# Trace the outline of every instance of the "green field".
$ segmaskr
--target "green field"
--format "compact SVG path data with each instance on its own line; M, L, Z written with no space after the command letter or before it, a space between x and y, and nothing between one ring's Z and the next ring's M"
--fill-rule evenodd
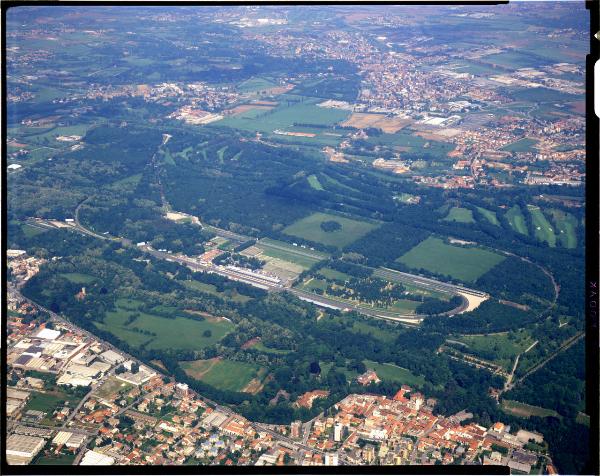
M524 216L522 211L519 205L515 204L506 212L506 217L509 222L511 226L515 231L524 235L528 235L528 231Z
M455 347L462 352L474 355L502 366L505 370L510 371L517 355L523 352L534 342L526 331L521 331L512 336L508 333L494 334L483 336L469 336L453 337L450 339L465 343L468 347Z
M346 281L351 279L351 276L345 273L326 267L325 267L318 270L316 273L328 279L335 280Z
M213 295L225 300L228 300L239 303L243 303L247 302L252 299L248 296L243 295L234 290L221 292L217 291L217 289L214 285L194 280L190 280L188 281L184 281L183 284L190 289Z
M508 144L500 149L500 150L512 152L534 152L537 150L533 146L539 142L536 139L524 138Z
M408 370L390 363L385 363L383 364L368 360L363 361L368 368L374 370L381 380L394 382L399 384L404 384L415 387L422 387L425 382L425 378L421 376L417 376Z
M309 184L313 189L322 191L324 189L318 178L314 174L307 177L307 179Z
M40 227L34 226L27 224L22 224L21 228L24 234L27 238L31 238L47 231L46 229Z
M32 464L37 465L72 465L75 459L76 455L74 454L65 454L55 455L53 454L49 456L42 456L35 460Z
M295 130L294 123L314 124L324 126L332 126L345 120L350 112L331 108L322 108L315 105L321 100L304 98L304 102L291 103L288 106L286 101L281 101L280 106L268 111L260 110L248 111L236 116L229 116L210 125L229 127L253 132L272 133L277 129L287 131ZM276 135L277 139L299 141L305 139L307 143L319 138L306 138ZM319 129L312 132L320 134L324 131ZM335 143L339 142L339 138L336 138Z
M563 247L572 249L577 247L577 237L576 233L577 225L577 219L569 213L556 209L552 209L548 212L551 214L557 234L558 243Z
M283 355L288 354L292 352L292 350L285 350L273 348L265 346L262 342L260 342L260 341L250 347L261 352L273 354Z
M504 257L493 252L478 248L464 248L447 244L439 238L429 237L396 260L414 269L424 269L434 273L450 276L457 279L469 282L473 282L492 268L504 260Z
M486 209L481 207L476 207L479 212L492 224L496 226L499 226L499 222L495 212Z
M48 393L32 392L30 397L23 411L32 410L48 413L52 413L56 409L63 406L64 402L68 400L68 395L59 391L54 391L56 392Z
M76 284L88 284L92 283L98 279L93 276L87 274L79 273L62 273L59 275Z
M247 80L239 84L237 87L238 90L243 93L248 92L254 92L261 91L275 87L276 85L275 83L269 80L260 77L256 77Z
M511 400L502 400L501 407L504 412L517 416L527 418L531 416L546 417L550 416L559 417L558 413L552 410Z
M214 359L208 360L187 361L180 364L184 371L189 375L217 388L224 390L237 391L241 391L253 379L259 374L260 367L256 365L244 362Z
M527 205L527 208L532 218L535 236L539 241L546 242L551 247L556 247L556 236L552 226L539 207L532 205Z
M473 223L475 222L472 211L468 209L460 207L452 207L449 212L447 216L442 220L447 221L452 221L464 223Z
M225 320L212 321L181 317L176 317L172 319L138 311L137 312L141 315L130 324L126 324L128 317L135 311L134 304L130 306L124 306L121 299L117 303L117 310L106 312L103 323L94 323L101 329L110 332L130 345L138 347L145 343L148 349L169 349L198 350L219 342L222 338L234 328L233 324ZM208 338L202 334L208 330L213 334ZM144 330L153 334L143 334ZM143 332L138 332L134 328L138 329Z
M334 246L340 249L357 240L379 226L379 225L347 218L335 215L317 212L297 221L283 230L285 234L324 244L330 246ZM321 229L320 224L326 221L337 221L343 228L332 232L327 232Z

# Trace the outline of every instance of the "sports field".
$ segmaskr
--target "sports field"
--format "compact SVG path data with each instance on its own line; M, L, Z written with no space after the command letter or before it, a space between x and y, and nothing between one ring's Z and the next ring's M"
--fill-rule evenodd
M379 378L383 381L390 381L415 387L421 387L424 385L425 381L424 377L415 375L408 370L390 363L385 363L383 364L368 360L363 361L367 368L374 370Z
M515 204L506 212L506 217L510 224L513 229L519 233L526 235L528 235L527 227L523 213L519 205Z
M212 321L181 317L169 318L138 311L139 315L133 322L127 324L128 318L136 311L132 305L128 306L121 300L117 300L117 311L110 311L105 314L104 323L94 323L98 328L110 332L130 345L138 347L145 343L148 349L169 349L198 350L216 343L235 327L227 320L216 320ZM211 336L205 336L204 331L211 331Z
M447 244L439 238L429 237L396 260L414 269L424 269L437 274L446 275L464 281L473 282L492 268L504 260L504 256L479 248L464 248Z
M184 371L191 377L197 379L222 390L241 391L259 374L260 367L250 363L226 360L215 358L216 359L201 360L181 362L180 364Z
M531 205L527 205L527 208L532 218L535 236L539 241L546 242L551 247L556 247L556 236L553 227L538 206Z
M452 207L449 212L447 216L442 220L447 221L452 221L464 223L473 223L475 222L472 211L470 209L459 207Z
M342 248L362 237L380 225L347 218L335 215L318 212L299 220L284 229L283 232L288 235L295 236L308 240L321 243L325 245ZM322 229L320 224L327 221L335 221L341 225L341 229L331 232L327 232Z
M577 219L569 213L556 209L552 209L550 212L554 222L557 235L558 243L563 247L572 249L577 247L577 237L576 233L577 225Z

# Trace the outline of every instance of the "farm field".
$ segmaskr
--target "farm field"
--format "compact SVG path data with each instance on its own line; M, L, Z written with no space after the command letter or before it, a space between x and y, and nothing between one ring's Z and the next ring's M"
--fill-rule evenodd
M379 226L378 224L369 223L364 221L360 221L326 213L317 212L297 221L283 230L285 234L324 244L330 246L334 246L340 249L357 240ZM332 232L327 232L320 228L321 223L328 221L337 221L343 228Z
M527 208L532 218L535 236L539 241L546 242L551 247L556 247L556 236L552 226L539 207L532 205L527 205Z
M190 377L197 379L222 390L241 391L259 374L260 367L256 365L244 362L225 360L217 358L213 359L182 362L181 366Z
M508 144L500 149L501 150L511 152L535 152L536 149L533 147L539 142L535 139L527 138L523 138L512 143Z
M384 381L391 381L415 387L421 387L424 385L425 381L424 377L415 375L408 370L390 363L385 363L383 364L368 360L365 360L364 363L368 368L374 370L380 379Z
M506 212L506 217L509 222L511 226L515 231L524 235L528 235L528 231L524 215L519 205L515 204Z
M528 418L531 416L546 417L550 416L559 417L558 413L552 410L511 400L502 400L501 407L504 412L520 417Z
M112 333L130 345L138 347L145 343L148 349L169 349L198 350L216 343L235 327L227 320L212 321L181 317L177 316L173 319L138 311L139 315L132 323L127 324L128 317L135 312L135 308L124 306L120 299L117 303L117 310L106 313L103 323L94 324L101 329ZM204 335L205 330L212 332L209 337Z
M447 216L442 220L447 221L453 221L463 223L474 223L475 221L472 211L470 209L459 207L452 207L449 212Z
M457 279L469 282L473 282L492 268L504 260L504 257L493 252L478 248L465 248L446 244L442 239L430 237L423 241L396 260L414 269L424 269L437 274L450 276Z
M452 337L451 340L462 342L467 346L460 348L461 352L471 354L501 365L505 370L510 371L517 355L523 352L534 342L527 332L519 332L513 338L509 333L493 334L485 336L470 336Z
M495 212L486 209L481 207L477 207L477 209L490 223L494 225L499 226L499 222Z
M577 247L577 237L576 233L577 225L577 221L575 217L569 213L556 209L551 209L549 212L552 217L555 227L558 243L563 247L572 249Z

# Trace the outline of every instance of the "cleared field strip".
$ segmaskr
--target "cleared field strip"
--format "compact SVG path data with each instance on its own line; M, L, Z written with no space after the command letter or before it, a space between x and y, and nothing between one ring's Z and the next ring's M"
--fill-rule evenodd
M502 400L501 408L505 412L520 417L529 418L530 416L547 417L551 416L558 417L560 416L556 411L511 400Z

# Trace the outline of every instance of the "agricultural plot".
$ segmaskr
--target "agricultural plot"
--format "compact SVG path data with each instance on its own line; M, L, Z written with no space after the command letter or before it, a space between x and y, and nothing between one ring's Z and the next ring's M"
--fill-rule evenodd
M477 207L477 209L492 225L499 226L499 222L495 212L486 209L481 207Z
M340 249L357 240L380 225L356 220L335 215L317 212L310 215L297 221L283 230L285 234L324 244L330 246L334 246ZM321 224L328 221L334 221L341 225L340 229L329 232L322 229Z
M364 360L366 367L375 371L379 378L383 381L388 381L395 382L399 384L405 384L414 387L422 387L425 382L425 378L421 376L417 376L408 370L390 363L383 363L383 364L368 360Z
M123 307L122 303L117 302L117 311L110 311L105 314L104 322L94 324L101 329L112 333L132 346L138 347L144 344L150 349L169 349L198 350L218 342L235 327L228 320L204 320L182 317L168 318L135 310L133 307ZM128 323L135 311L140 316ZM205 335L205 331L210 331L210 335Z
M238 391L242 391L250 384L252 380L258 377L261 369L259 366L250 363L226 360L215 358L215 359L181 362L181 366L186 373L191 377L200 380L221 390Z
M577 225L577 219L569 213L556 209L551 209L549 212L553 220L557 234L558 243L563 247L573 249L577 247L577 237L576 233Z
M423 241L396 260L416 270L423 269L437 274L449 276L469 283L474 281L506 258L496 253L479 248L473 247L467 248L449 245L439 238L430 237Z
M452 207L449 212L447 216L442 220L447 221L453 221L463 223L473 223L475 222L472 211L470 209L459 207Z
M524 215L519 205L515 204L506 212L506 217L510 225L515 231L524 235L528 235L528 231Z
M539 207L532 205L527 205L527 208L532 218L534 231L534 235L539 241L548 243L550 247L556 247L556 236L552 226Z

